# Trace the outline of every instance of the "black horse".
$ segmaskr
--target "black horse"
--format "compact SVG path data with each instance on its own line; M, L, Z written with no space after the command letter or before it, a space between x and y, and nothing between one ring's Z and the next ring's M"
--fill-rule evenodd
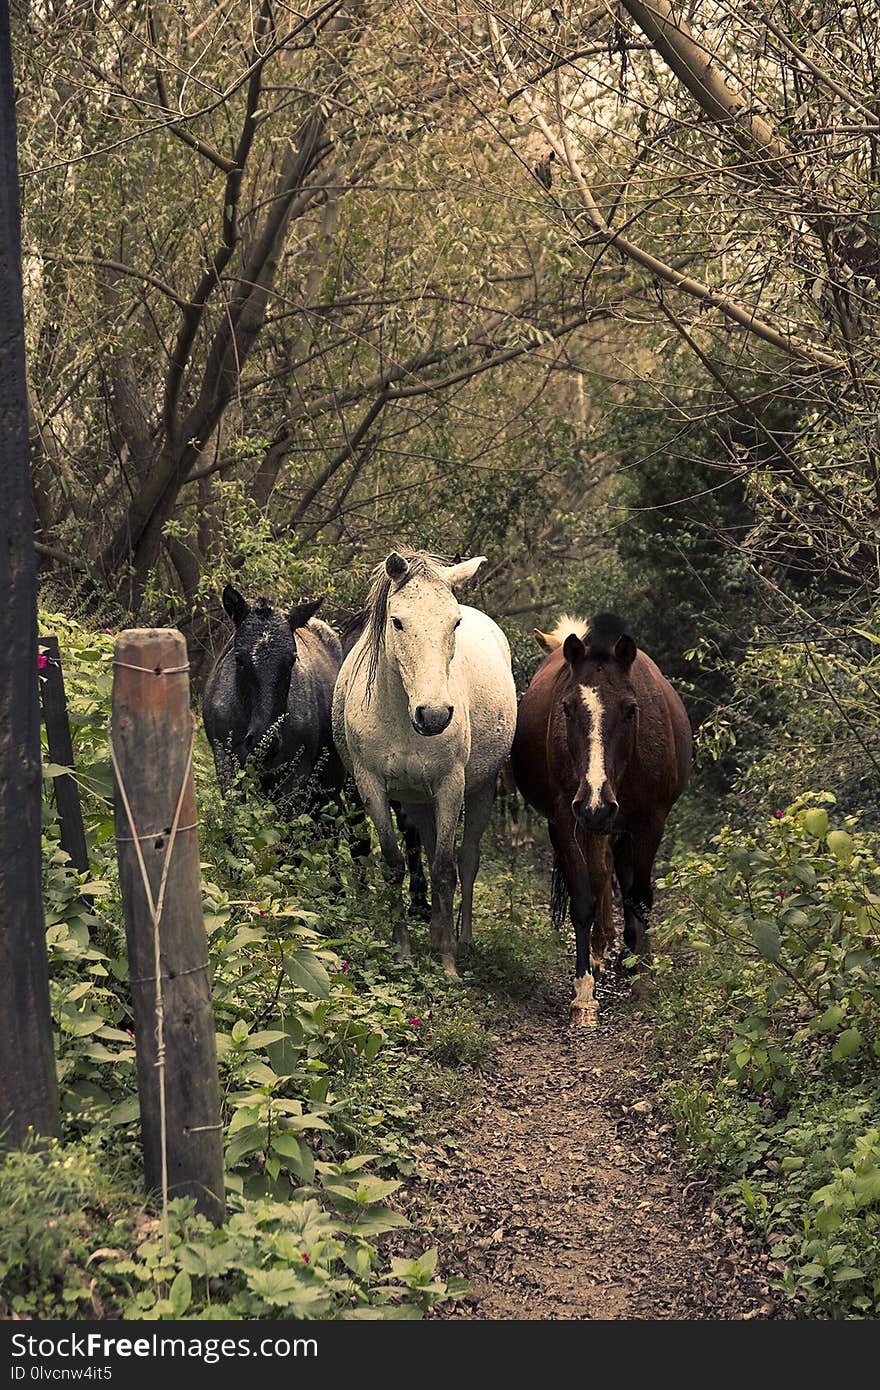
M311 777L317 789L338 800L346 777L332 739L331 706L333 689L342 658L341 642L330 626L314 617L322 599L300 602L286 613L262 596L251 605L230 583L223 589L222 602L236 629L208 676L203 699L203 718L222 792L227 793L237 769L252 761L264 791L280 803Z
M399 803L391 801L391 805L404 840L406 861L409 878L410 915L425 921L430 919L430 907L427 894L427 881L423 864L421 840L418 831L408 819ZM342 631L341 642L343 661L353 648L362 634L367 621L367 609L361 609L351 619Z

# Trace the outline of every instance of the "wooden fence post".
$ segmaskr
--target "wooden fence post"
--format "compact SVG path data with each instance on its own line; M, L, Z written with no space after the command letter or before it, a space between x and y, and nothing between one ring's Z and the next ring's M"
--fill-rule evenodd
M196 803L191 766L193 723L190 709L187 652L184 637L174 629L133 629L120 632L115 649L111 737L116 769L115 823L133 1002L145 1177L148 1190L165 1191L170 1198L188 1195L196 1199L197 1209L219 1225L225 1217L224 1168L214 1021L201 901ZM153 904L159 913L159 990ZM170 855L163 896L160 889L170 845ZM144 872L149 882L152 902L145 891Z
M58 640L57 636L45 636L38 639L47 659L40 684L49 755L51 761L66 767L74 767L73 751ZM74 868L84 873L89 869L88 856L79 791L74 775L66 774L54 778L55 799L60 823L61 846L67 853Z

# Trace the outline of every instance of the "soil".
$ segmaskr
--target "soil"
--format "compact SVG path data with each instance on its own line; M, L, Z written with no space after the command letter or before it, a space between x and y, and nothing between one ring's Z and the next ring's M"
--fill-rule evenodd
M433 1223L439 1222L440 1272L467 1276L473 1291L464 1299L438 1307L433 1317L484 1320L687 1320L792 1319L798 1312L772 1289L768 1259L725 1215L708 1180L687 1172L669 1119L661 1111L649 1075L650 1024L626 987L607 974L597 991L601 1014L599 1029L571 1031L566 1025L570 989L563 981L514 1011L499 1028L498 1050L488 1070L474 1080L478 1091L455 1135L459 1148L450 1166L438 1166L420 1199Z

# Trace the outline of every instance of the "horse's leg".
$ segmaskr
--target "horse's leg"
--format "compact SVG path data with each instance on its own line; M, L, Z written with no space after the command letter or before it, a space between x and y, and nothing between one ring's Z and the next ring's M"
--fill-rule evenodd
M422 855L422 838L418 828L411 815L403 810L399 804L394 801L393 806L398 826L403 836L409 883L410 915L424 921L429 920L430 912L427 895L427 881L424 873Z
M590 960L590 935L596 911L596 903L590 881L586 856L575 838L575 833L566 827L561 829L551 822L550 827L551 840L556 854L558 872L562 874L569 899L569 908L575 936L576 962L574 993L570 1008L570 1023L574 1026L596 1027L598 1023L598 1008L595 1000L594 983Z
M351 856L361 867L370 854L371 841L367 816L363 800L358 791L354 777L346 779L344 786L344 797Z
M404 873L404 859L400 849L392 818L389 801L383 783L375 775L360 767L354 774L359 794L376 828L386 869L386 875L392 887L394 900L393 917L393 940L401 956L409 956L411 949L409 935L402 906L401 891Z
M650 951L647 933L649 916L653 903L652 873L654 861L662 837L663 823L655 820L639 826L621 836L614 846L614 862L624 908L624 945L626 951L642 958L649 958Z
M602 973L605 969L607 952L613 944L615 935L613 912L613 870L612 851L607 837L591 836L587 843L586 850L588 859L590 880L596 902L595 915L591 931L591 958L594 974Z
M434 818L436 840L430 866L431 886L431 914L430 927L432 948L439 957L444 970L451 975L456 975L453 918L453 898L457 877L455 859L455 839L464 796L464 769L447 778L435 791Z
M459 870L461 886L461 913L460 944L464 947L471 946L472 939L473 889L480 862L480 843L491 818L494 801L495 783L490 783L468 796L465 801L465 818L462 842L459 854Z

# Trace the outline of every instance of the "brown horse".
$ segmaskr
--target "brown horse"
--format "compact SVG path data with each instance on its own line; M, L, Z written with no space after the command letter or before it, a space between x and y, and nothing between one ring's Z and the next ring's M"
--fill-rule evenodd
M668 812L689 781L693 733L681 700L654 663L625 631L622 622L612 614L599 614L588 624L583 620L564 618L552 634L534 633L548 654L521 699L511 758L516 783L524 798L547 817L554 854L553 916L559 926L569 906L576 940L576 973L571 1023L595 1026L598 1020L592 966L599 965L614 936L612 917L612 872L616 875L624 904L624 947L638 955L647 955L647 920L653 900L652 871Z

